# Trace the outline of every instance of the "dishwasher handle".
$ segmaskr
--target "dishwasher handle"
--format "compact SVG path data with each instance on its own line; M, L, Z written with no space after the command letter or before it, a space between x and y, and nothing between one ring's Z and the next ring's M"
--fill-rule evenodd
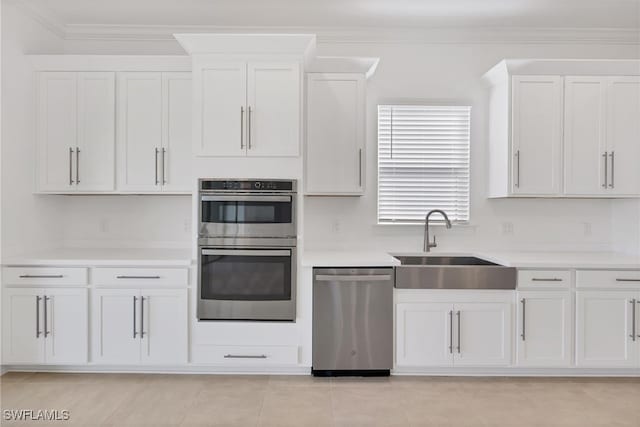
M324 274L319 274L315 276L315 280L321 282L362 282L385 281L392 281L392 276L388 274L380 275L346 275Z

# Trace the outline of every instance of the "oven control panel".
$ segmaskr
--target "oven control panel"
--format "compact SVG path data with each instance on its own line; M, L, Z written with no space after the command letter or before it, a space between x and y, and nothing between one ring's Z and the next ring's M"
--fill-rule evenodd
M291 192L295 191L295 180L200 180L200 189L205 191L210 190L245 191L267 191L274 192L282 191Z

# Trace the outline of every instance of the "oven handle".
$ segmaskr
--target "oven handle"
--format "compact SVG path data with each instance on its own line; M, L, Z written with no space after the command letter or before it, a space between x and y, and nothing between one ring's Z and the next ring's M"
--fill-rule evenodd
M204 255L214 255L212 256L220 255L243 256L291 256L291 251L287 250L235 250L203 249L201 253Z
M223 202L228 201L243 201L266 202L292 202L292 196L272 195L201 195L201 201L206 202L215 202L219 201Z

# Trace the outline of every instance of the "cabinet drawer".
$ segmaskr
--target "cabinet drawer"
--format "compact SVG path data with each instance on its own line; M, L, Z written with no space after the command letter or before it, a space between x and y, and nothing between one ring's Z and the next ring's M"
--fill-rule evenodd
M518 288L567 288L571 286L571 271L565 270L518 270Z
M172 287L181 286L187 286L188 282L188 269L174 268L95 268L92 272L92 281L95 286L168 286Z
M576 283L577 287L584 288L613 287L626 288L640 288L640 270L580 270L576 272Z
M197 364L209 364L235 366L253 366L276 365L298 365L298 346L194 346L192 357L193 362Z
M45 286L49 285L68 286L78 286L87 285L88 281L88 268L67 268L45 267L5 267L3 270L3 280L5 285L24 285Z

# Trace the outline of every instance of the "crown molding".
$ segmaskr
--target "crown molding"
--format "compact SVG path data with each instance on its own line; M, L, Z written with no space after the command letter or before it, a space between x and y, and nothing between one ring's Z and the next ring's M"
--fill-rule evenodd
M35 6L27 0L3 0L14 4L30 16L65 40L141 41L175 41L173 34L206 33L243 33L247 34L294 33L317 34L317 43L393 43L456 44L550 44L554 43L575 44L593 43L597 44L640 45L640 29L634 28L548 28L480 27L406 28L363 27L349 28L285 26L228 26L206 25L119 25L65 24L48 10Z
M204 33L309 33L316 34L318 43L406 43L445 44L452 43L475 44L509 43L518 44L527 43L536 44L557 43L580 44L588 43L609 44L640 44L640 31L636 29L592 28L445 28L419 29L395 28L348 28L306 27L254 27L232 26L139 26L117 25L81 25L73 24L65 26L65 38L69 40L112 40L165 41L174 40L173 34Z

